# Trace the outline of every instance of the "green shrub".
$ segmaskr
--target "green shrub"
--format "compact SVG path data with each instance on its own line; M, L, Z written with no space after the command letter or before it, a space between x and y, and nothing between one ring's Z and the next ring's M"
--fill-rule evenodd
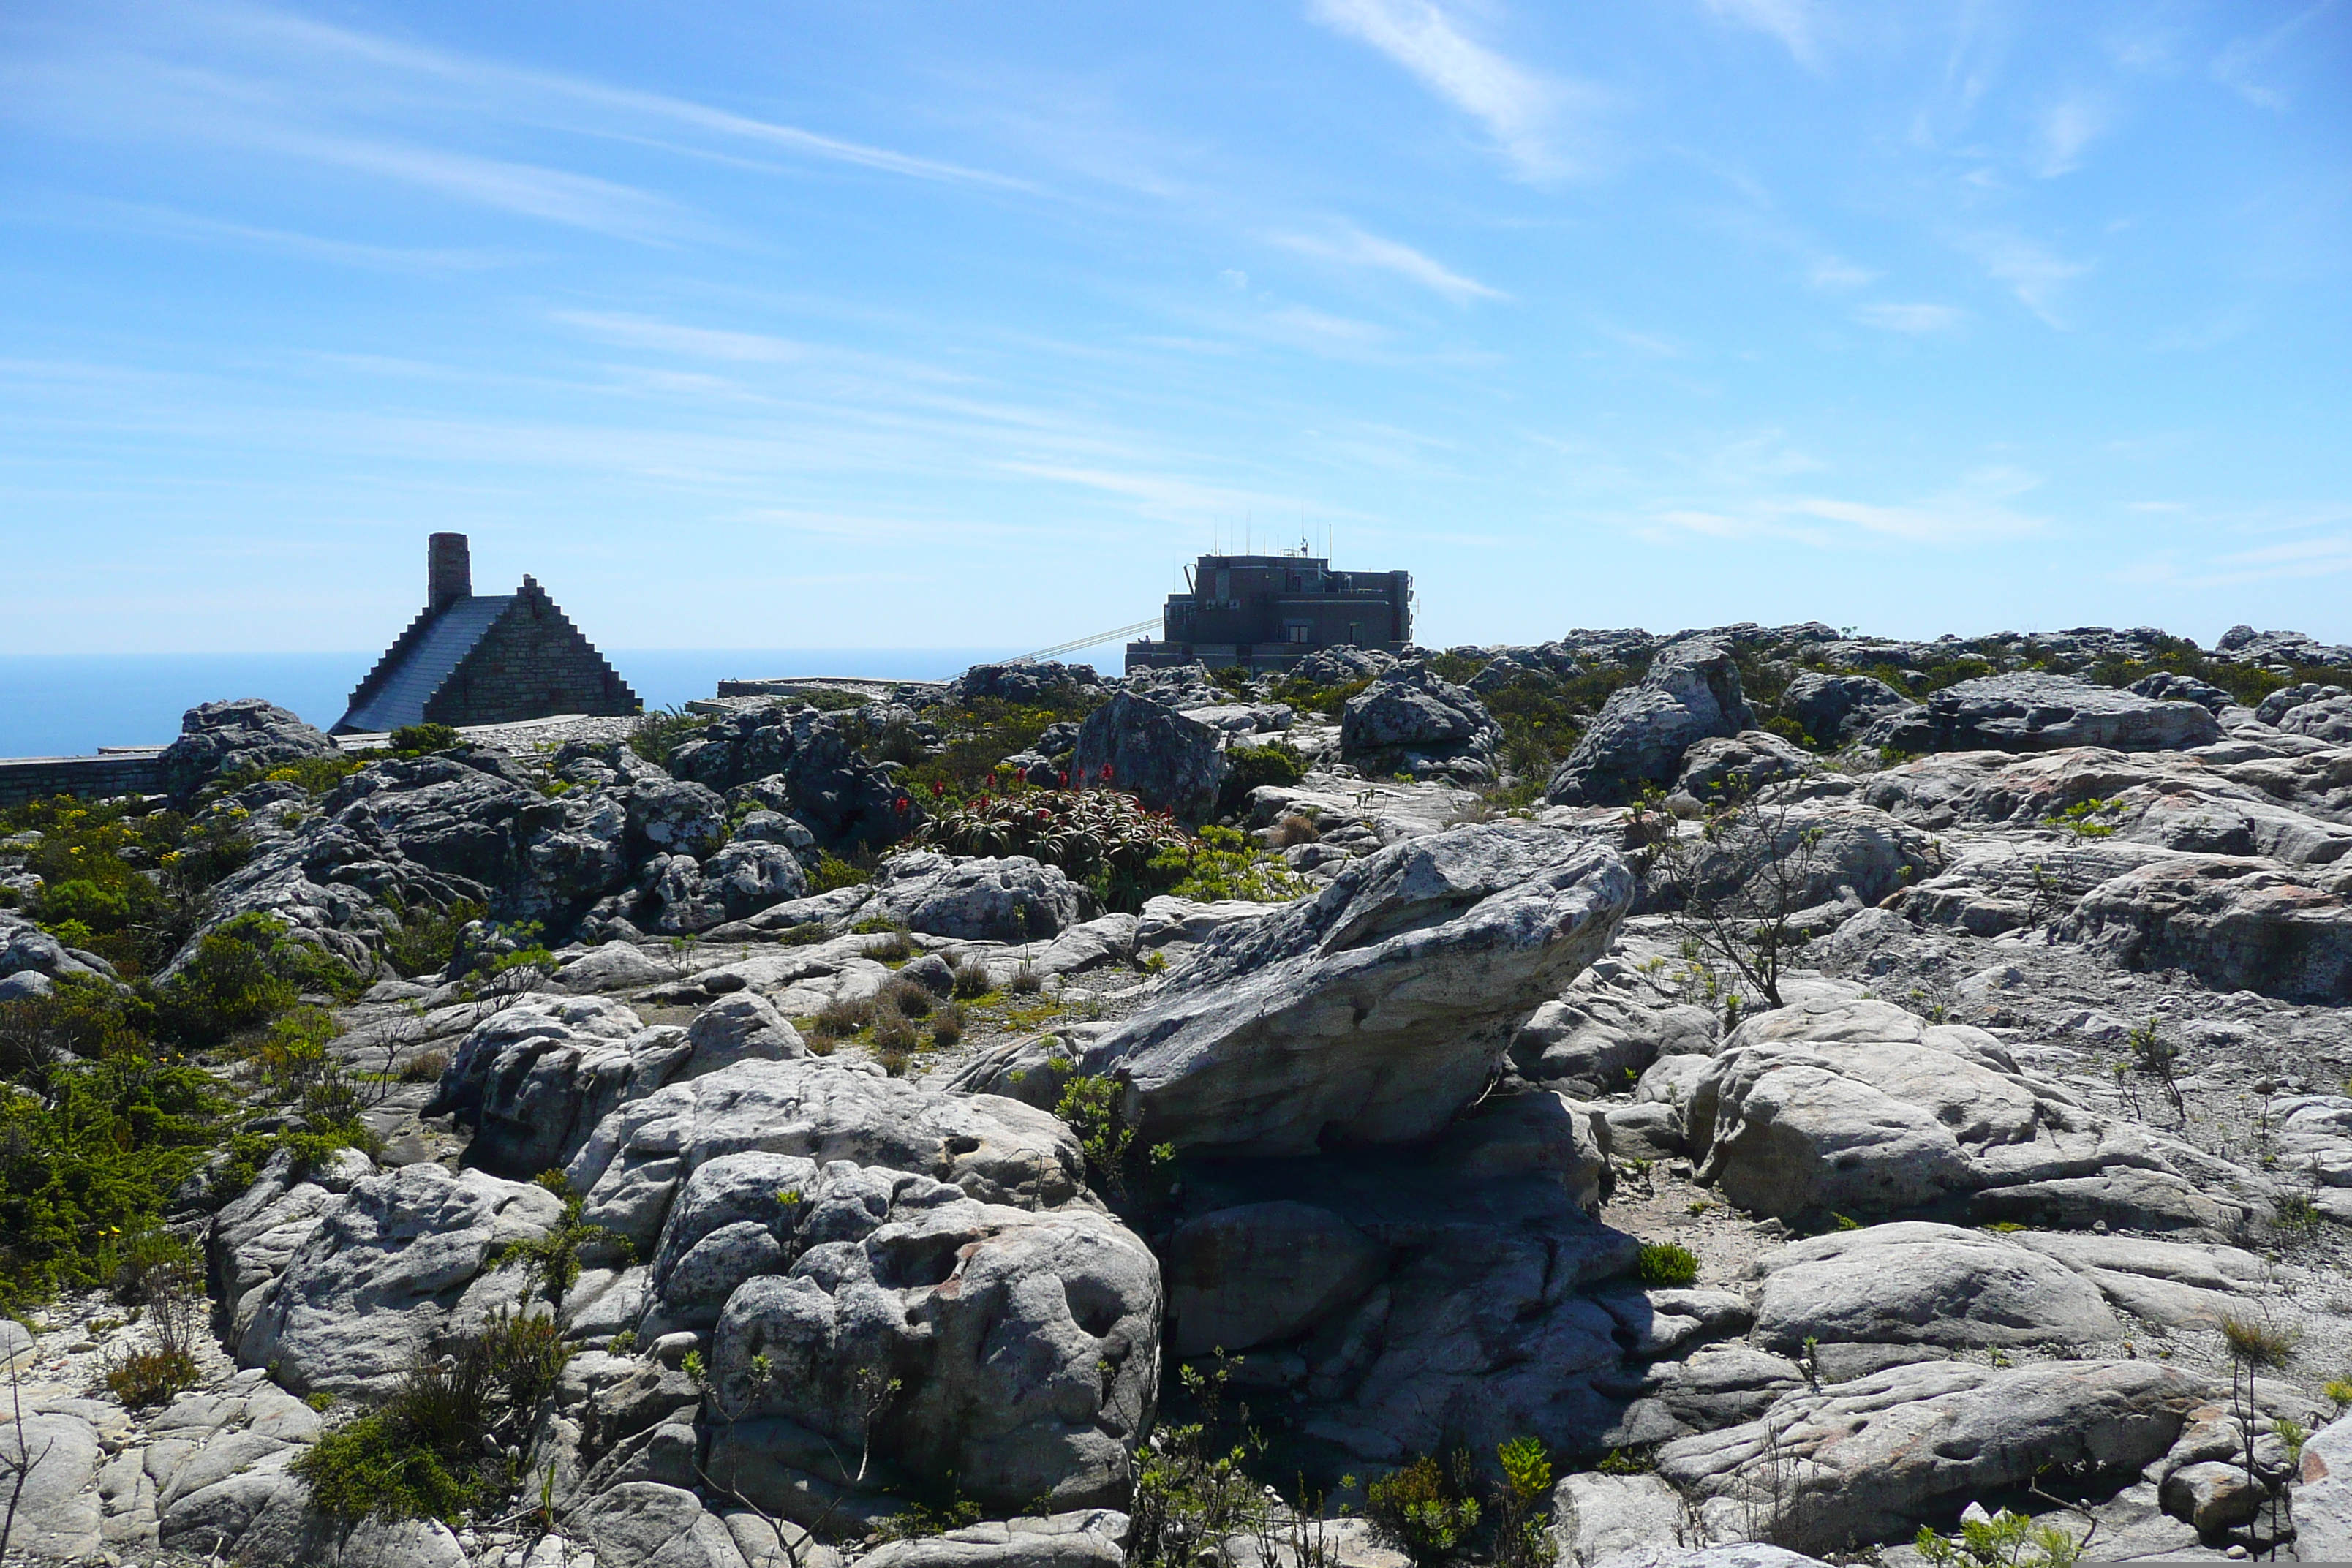
M1673 1243L1643 1243L1640 1247L1635 1267L1635 1277L1643 1286L1656 1288L1683 1288L1694 1284L1698 1275L1698 1262L1695 1254L1684 1246Z
M455 955L460 932L468 923L487 918L487 911L479 902L459 898L444 910L412 909L390 900L398 924L385 939L384 957L401 975L407 977L441 973Z
M1289 786L1304 779L1307 769L1303 756L1286 741L1276 740L1261 746L1235 745L1227 751L1228 772L1220 788L1217 807L1220 815L1237 811L1246 803L1253 789L1262 786Z
M388 737L390 749L396 753L414 756L452 750L464 743L463 738L454 727L440 722L425 722L394 729Z
M1276 902L1297 897L1311 889L1285 863L1258 850L1245 836L1235 830L1212 825L1203 826L1196 842L1165 851L1152 861L1153 869L1170 879L1169 892L1177 897L1204 901L1240 900Z
M353 1521L371 1516L386 1520L428 1517L453 1522L475 1503L480 1487L461 1465L456 1471L435 1445L413 1440L387 1412L362 1415L324 1434L289 1468L309 1486L314 1505L328 1517Z
M135 1409L167 1404L180 1392L194 1386L201 1379L200 1370L193 1355L183 1350L142 1350L106 1368L104 1384L127 1408Z
M680 705L644 714L629 736L628 744L638 756L667 768L677 751L688 741L698 738L711 721L709 718L687 712Z
M1458 1453L1444 1465L1434 1456L1423 1455L1389 1475L1373 1480L1367 1489L1368 1515L1381 1532L1418 1565L1443 1563L1463 1545L1478 1525L1482 1510L1472 1492L1467 1454Z
M115 931L128 925L133 918L132 899L126 889L120 886L108 887L85 878L51 885L40 895L40 921L52 929L69 921L85 927L84 939L68 945L86 945L89 931Z
M432 1517L446 1521L510 1497L520 1479L500 1438L521 1439L537 1406L554 1387L569 1352L552 1318L506 1312L490 1317L478 1331L439 1351L419 1348L396 1392L383 1405L331 1429L289 1468L310 1487L313 1503L328 1516L342 1520Z
M811 895L833 891L842 888L866 884L871 880L871 868L858 866L828 850L822 853L809 875Z

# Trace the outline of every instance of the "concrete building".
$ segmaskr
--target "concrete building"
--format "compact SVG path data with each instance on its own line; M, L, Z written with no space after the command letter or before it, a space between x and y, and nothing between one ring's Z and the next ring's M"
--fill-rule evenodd
M463 533L435 533L428 542L428 605L359 685L333 734L378 732L429 721L457 726L503 723L562 714L625 715L640 711L638 697L529 574L509 596L472 594L468 542Z
M1409 572L1336 572L1328 561L1303 553L1292 554L1202 555L1187 574L1190 592L1169 595L1163 613L1163 639L1130 642L1126 650L1127 672L1199 661L1212 668L1241 666L1257 672L1278 672L1316 649L1345 645L1399 653L1412 639L1412 584Z

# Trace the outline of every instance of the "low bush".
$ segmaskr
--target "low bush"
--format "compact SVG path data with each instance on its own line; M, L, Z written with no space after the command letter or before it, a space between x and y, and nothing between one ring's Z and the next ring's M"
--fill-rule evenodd
M520 1477L507 1450L520 1442L538 1405L553 1388L568 1353L553 1319L510 1312L493 1315L478 1331L438 1350L420 1349L393 1396L383 1405L328 1431L289 1468L309 1486L314 1506L338 1520L436 1518L448 1522L510 1498Z
M1690 1249L1675 1243L1644 1243L1640 1247L1635 1267L1635 1278L1643 1286L1655 1288L1683 1288L1694 1284L1698 1275L1698 1259Z
M951 966L951 990L955 998L970 1000L985 995L994 988L987 965L982 957L974 952L957 959Z
M441 910L406 907L390 900L398 924L387 934L383 956L403 977L440 974L456 955L460 933L470 922L486 920L488 911L478 902L460 898Z
M1482 1510L1474 1494L1468 1453L1458 1450L1444 1462L1427 1454L1370 1483L1367 1489L1367 1513L1382 1534L1420 1565L1443 1563L1463 1547L1478 1526Z
M929 988L917 980L904 976L897 976L884 985L879 994L881 1000L896 1009L905 1018L917 1021L929 1016L937 1002Z
M939 1007L931 1016L929 1026L932 1041L935 1047L941 1048L950 1047L961 1041L966 1026L965 1014L960 1004L950 1002Z
M871 866L856 864L828 850L822 853L816 864L809 872L810 894L814 895L834 891L845 887L863 885L871 881Z
M1304 779L1307 769L1303 756L1286 742L1278 739L1263 745L1234 745L1226 752L1228 770L1218 795L1217 810L1220 815L1236 812L1248 802L1252 790L1263 786L1289 786Z

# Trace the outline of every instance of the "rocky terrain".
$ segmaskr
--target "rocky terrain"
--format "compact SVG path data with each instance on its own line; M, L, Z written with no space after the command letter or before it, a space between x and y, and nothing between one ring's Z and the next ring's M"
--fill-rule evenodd
M782 693L558 736L404 731L361 757L254 700L192 710L156 800L24 807L0 825L0 1040L10 1076L0 1491L12 1561L637 1568L1043 1568L1044 1564L1773 1563L2352 1558L2352 648L2238 627L2212 651L2146 629L1903 643L1748 625L1677 636L1584 631L1538 647L1318 653L1279 680L1188 669L1112 682L1080 666L982 666L919 701Z

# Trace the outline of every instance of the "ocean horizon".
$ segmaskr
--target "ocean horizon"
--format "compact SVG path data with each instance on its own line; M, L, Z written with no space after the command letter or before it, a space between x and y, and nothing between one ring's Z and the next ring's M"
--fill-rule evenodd
M245 697L264 697L324 730L341 719L352 689L381 655L373 651L267 654L0 655L0 757L89 754L102 747L164 745L178 734L182 713L203 701ZM719 679L828 675L930 680L948 678L974 663L1016 656L1013 648L605 649L606 657L651 710L712 695Z

